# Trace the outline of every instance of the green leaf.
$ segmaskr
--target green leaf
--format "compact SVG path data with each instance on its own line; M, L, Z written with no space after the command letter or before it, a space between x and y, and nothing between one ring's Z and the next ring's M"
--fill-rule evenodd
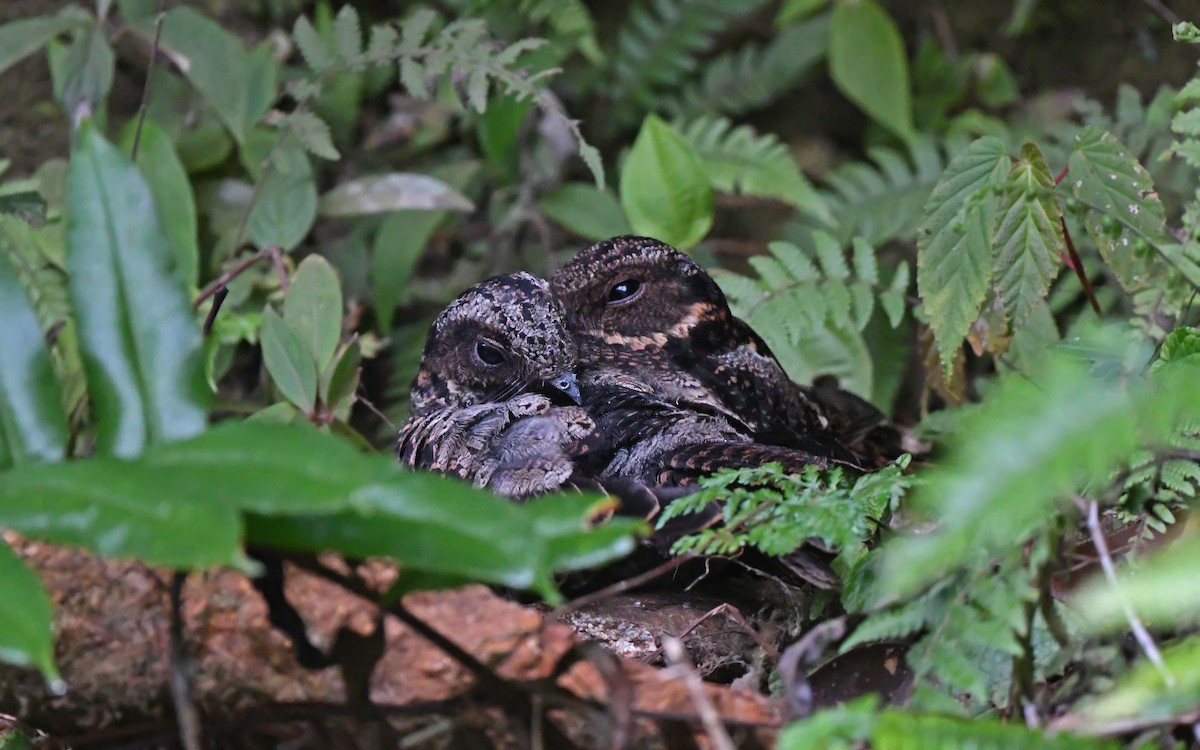
M1118 678L1114 686L1100 695L1083 699L1078 707L1065 718L1073 726L1092 730L1112 724L1119 727L1133 718L1146 725L1168 725L1176 723L1178 717L1194 710L1200 693L1200 637L1193 635L1162 650L1163 663L1174 684L1168 685L1159 669L1143 658L1130 670ZM1167 594L1168 601L1176 593L1194 589L1194 579L1183 587Z
M1125 606L1129 606L1146 621L1161 629L1190 625L1200 618L1200 595L1193 584L1200 571L1200 536L1192 532L1134 568L1127 567L1120 572L1116 587L1098 573L1077 590L1072 603L1081 615L1086 628L1094 633L1128 628Z
M339 57L351 68L356 68L362 63L363 53L362 44L363 44L361 24L357 10L351 5L344 5L338 12L334 20L333 31L334 45Z
M327 160L336 161L342 157L333 144L329 125L322 119L312 112L305 110L297 110L288 115L284 120L281 127L294 135L299 142L309 153Z
M1075 149L1070 156L1068 178L1072 195L1100 216L1115 222L1132 236L1157 246L1166 243L1164 208L1156 192L1149 172L1138 163L1134 155L1111 134L1090 126L1082 129L1075 137ZM1145 283L1136 277L1145 270L1145 261L1134 257L1134 247L1127 236L1122 241L1096 242L1102 254L1124 288L1138 289Z
M31 666L39 669L47 679L58 683L60 679L54 660L53 637L53 612L51 600L36 574L28 568L6 543L0 540L0 633L0 660L20 666Z
M274 382L284 397L307 413L314 413L317 391L317 372L308 343L302 338L301 333L293 328L273 310L269 308L264 311L260 334L264 363Z
M1030 143L1022 147L1020 160L1013 166L1006 180L995 220L993 261L996 286L1001 296L1012 328L1020 327L1036 305L1046 297L1050 283L1060 268L1060 257L1066 248L1061 226L1062 209L1053 191L1053 179L1038 148Z
M136 162L153 195L158 218L173 248L176 271L188 289L195 289L198 283L199 263L196 204L187 173L175 150L170 138L156 123L147 119L143 124ZM137 121L132 121L123 130L119 143L122 150L126 153L131 152Z
M69 13L65 11L55 16L41 16L16 20L0 26L0 75L24 58L45 46L58 35L73 28L92 21L86 14Z
M979 315L992 275L991 242L996 200L991 191L1008 174L1010 163L1004 145L998 138L986 137L973 142L949 164L926 204L924 220L918 232L919 248L917 270L918 290L936 340L943 365L948 371L971 324Z
M775 19L776 26L783 26L792 22L810 15L827 5L829 0L784 0Z
M1114 465L1136 448L1140 441L1139 421L1147 418L1147 407L1138 407L1127 391L1102 380L1062 354L1049 358L1046 369L1032 377L1017 373L1002 379L986 400L963 418L944 459L928 471L909 499L912 512L931 512L941 523L939 530L926 536L896 539L882 565L887 587L895 594L908 593L947 570L987 552L1006 548L1027 537L1059 501L1090 481L1107 479Z
M830 23L829 61L831 77L840 91L873 118L899 136L905 138L913 133L912 104L907 60L901 36L894 21L881 6L872 0L836 0Z
M70 295L78 325L79 342L97 424L97 452L134 456L152 442L187 438L205 429L209 394L204 381L202 340L181 280L174 270L175 252L162 229L150 188L132 163L86 122L80 132L67 174L66 260Z
M320 215L327 217L335 217L376 214L402 210L451 210L465 212L474 211L475 205L460 192L440 180L427 175L404 173L389 173L355 179L341 184L322 196L320 200Z
M654 114L646 118L625 162L620 179L620 198L625 213L635 233L655 238L686 250L704 238L712 224L713 216L713 196L707 175L694 152L672 128Z
M628 524L621 524L623 539L600 528L592 541L584 529L583 512L573 524L563 524L564 509L549 501L519 506L450 478L422 472L405 473L391 480L361 486L350 495L350 511L315 517L265 518L252 515L248 520L248 537L257 544L314 551L333 549L352 556L388 556L400 562L405 569L456 579L468 579L536 591L548 599L559 600L550 577L557 564L583 564L584 558L568 552L573 543L594 564L626 554L632 547ZM578 498L566 499L568 509L579 510Z
M65 454L67 422L46 344L36 314L27 297L14 268L6 255L0 255L0 346L4 354L0 359L0 469L26 463L61 460Z
M336 271L321 255L310 255L302 261L293 277L284 302L283 321L304 341L319 370L323 371L333 358L341 337L343 306L341 286Z
M297 18L293 28L292 37L309 67L316 73L321 73L333 67L336 62L333 52L320 33L316 31L307 17L302 15Z
M98 26L93 27L78 35L64 52L59 52L57 46L52 46L50 58L55 97L63 106L74 125L82 118L99 111L105 101L112 86L115 64L115 57L104 30Z
M38 191L23 191L0 195L0 214L14 216L33 226L41 226L46 221L47 204Z
M632 230L617 200L609 191L599 189L589 184L572 182L561 185L541 198L538 203L538 208L550 218L573 233L587 240L596 241L623 234L631 234Z
M177 7L166 13L162 26L161 45L172 53L177 66L214 109L238 142L244 143L252 129L263 117L277 96L278 65L272 57L269 45L263 45L248 53L238 38L225 30L218 24L190 7Z
M277 246L286 251L294 249L306 237L316 218L317 204L317 191L310 163L303 149L289 138L270 151L274 156L268 165L247 223L249 238L259 247ZM286 132L276 137L286 138Z
M772 198L784 201L820 219L831 221L832 217L824 201L800 171L787 147L772 134L758 135L751 127L744 125L736 127L726 118L700 117L682 130L681 137L692 147L708 175L714 189Z
M230 488L219 481L222 475L217 467L197 482L192 474L184 481L170 469L151 466L143 460L130 461L109 457L75 462L17 468L0 473L0 526L46 541L81 546L105 556L137 558L151 564L185 568L201 568L237 561L240 523L236 514L223 504L212 501Z

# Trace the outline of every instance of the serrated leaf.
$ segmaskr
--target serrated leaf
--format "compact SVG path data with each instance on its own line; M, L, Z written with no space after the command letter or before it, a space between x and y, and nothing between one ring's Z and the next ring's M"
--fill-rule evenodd
M317 371L309 347L300 334L284 321L274 310L267 308L264 312L260 334L264 364L282 395L306 413L313 413L317 392Z
M60 401L60 395L44 337L35 312L8 257L0 253L0 345L4 353L0 360L0 469L27 463L52 462L63 459L66 448L67 420Z
M396 30L389 25L377 24L371 28L370 39L365 55L365 60L368 65L380 65L390 60L395 54L399 36Z
M917 272L918 292L934 333L943 366L949 372L957 352L972 323L979 315L992 275L991 247L993 226L997 200L989 191L1003 180L1010 169L1010 161L1003 143L998 138L986 137L974 142L952 160L926 203L924 220L918 232L918 257Z
M854 272L858 279L871 285L879 284L879 280L875 249L861 237L855 237L852 241Z
M66 260L84 367L97 419L97 452L133 456L153 442L180 439L200 432L206 427L209 393L204 381L202 340L181 279L174 273L174 252L161 227L149 187L133 164L87 123L81 129L67 174Z
M37 575L29 569L4 541L0 539L0 660L20 666L30 666L38 669L49 681L61 680L54 661L53 616L52 602Z
M402 39L399 50L401 54L410 54L423 44L433 24L438 18L436 12L427 8L419 8L403 20L400 25L401 29Z
M346 4L341 7L334 20L333 31L334 46L338 55L345 64L352 69L360 66L363 62L362 39L361 25L358 13L353 5Z
M1111 134L1094 127L1085 127L1075 137L1075 149L1070 156L1068 177L1073 195L1100 216L1109 218L1143 241L1158 245L1165 243L1165 210L1155 191L1150 174L1139 164L1134 156ZM1135 289L1141 286L1134 278L1141 265L1129 257L1134 251L1129 239L1098 243L1099 248L1125 289Z
M843 280L849 278L849 269L846 262L842 246L837 240L827 233L823 232L813 232L814 248L824 274L828 279Z
M1008 174L997 211L993 236L993 274L1012 328L1019 328L1036 305L1045 298L1051 281L1059 270L1061 256L1066 249L1061 227L1062 209L1053 191L1054 183L1040 151L1032 144L1026 144L1021 151L1021 158Z
M830 23L829 59L830 75L840 91L873 118L903 139L913 133L912 105L907 60L902 39L896 24L884 9L873 0L839 0L835 4Z
M332 161L340 159L340 154L333 144L329 125L322 119L312 112L305 110L297 110L286 117L282 126L290 131L307 151L318 157Z
M332 51L321 34L317 32L307 17L302 15L297 18L292 31L292 37L309 67L316 73L321 73L333 67L336 61Z
M446 210L469 212L474 210L474 204L460 192L438 179L427 175L396 172L359 178L343 183L320 197L320 212L322 216L331 217L365 215L412 209L429 211Z
M803 250L790 242L780 241L768 243L768 249L775 258L786 268L788 276L797 282L818 281L821 277L821 273Z
M646 118L625 162L620 181L620 200L630 224L636 233L652 237L682 249L688 249L702 239L709 231L713 218L713 194L702 165L685 141L668 125L654 114Z

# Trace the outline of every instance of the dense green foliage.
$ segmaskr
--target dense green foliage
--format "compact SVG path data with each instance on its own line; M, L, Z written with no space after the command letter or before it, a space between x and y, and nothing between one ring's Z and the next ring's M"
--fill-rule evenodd
M785 554L813 537L838 550L842 608L854 625L841 651L875 640L906 639L917 688L904 706L883 708L869 698L811 716L784 731L779 747L1114 747L1134 729L1165 743L1176 723L1193 723L1200 700L1200 543L1187 518L1200 486L1200 76L1149 101L1123 87L1113 108L1081 98L1066 116L1021 119L1008 109L1020 96L1012 71L990 51L953 56L926 39L910 58L898 23L874 0L635 0L622 18L579 0L455 0L417 5L394 19L324 2L264 3L291 29L251 47L201 7L176 7L159 16L152 0L118 0L0 25L0 73L44 50L51 74L46 89L71 127L71 149L0 185L0 529L186 571L226 564L253 570L245 545L392 557L405 567L400 587L478 580L556 597L552 576L625 555L642 525L619 520L592 527L595 498L562 495L513 506L449 479L398 470L373 402L398 419L429 315L471 282L520 267L543 273L580 242L633 231L677 244L711 266L735 310L761 334L799 382L827 372L883 409L919 418L932 455L860 477L814 471L788 477L772 466L719 473L669 511L673 516L722 500L726 524L680 541L681 552ZM789 138L750 116L819 78L869 121L859 155L810 180ZM55 678L50 604L35 575L0 541L0 657ZM145 110L117 102L118 32L161 54L136 59ZM1144 621L1149 628L1132 658L1114 647ZM1132 528L1127 545L1097 554L1097 542ZM751 225L736 253L715 240ZM1200 31L1178 24L1179 43L1197 42Z

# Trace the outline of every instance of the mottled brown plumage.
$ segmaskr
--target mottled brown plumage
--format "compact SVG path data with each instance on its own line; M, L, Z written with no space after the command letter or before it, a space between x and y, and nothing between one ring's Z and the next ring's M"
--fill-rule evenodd
M573 456L585 452L595 426L580 406L554 405L553 400L578 402L574 345L566 329L561 307L549 292L547 282L530 274L520 273L492 278L472 287L447 306L432 324L411 394L412 416L400 429L396 451L404 464L455 475L517 499L563 486L573 471Z
M725 417L732 427L757 442L796 449L824 462L831 461L859 467L877 462L847 448L846 442L856 441L882 420L882 415L863 400L840 389L812 389L793 384L763 340L747 324L732 315L724 295L713 279L686 255L659 241L642 237L617 237L586 248L551 277L554 295L562 302L579 351L580 371L586 383L604 383L620 374L642 383L656 397L683 409ZM596 404L588 403L589 411L596 414Z

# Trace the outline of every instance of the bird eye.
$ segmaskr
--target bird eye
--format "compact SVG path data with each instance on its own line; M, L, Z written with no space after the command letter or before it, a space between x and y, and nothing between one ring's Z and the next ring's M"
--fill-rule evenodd
M638 296L642 289L642 283L636 279L627 279L613 286L610 290L608 296L608 304L617 304L629 301Z
M475 344L475 354L482 363L492 366L498 365L504 362L506 358L503 352L495 347L481 341Z

